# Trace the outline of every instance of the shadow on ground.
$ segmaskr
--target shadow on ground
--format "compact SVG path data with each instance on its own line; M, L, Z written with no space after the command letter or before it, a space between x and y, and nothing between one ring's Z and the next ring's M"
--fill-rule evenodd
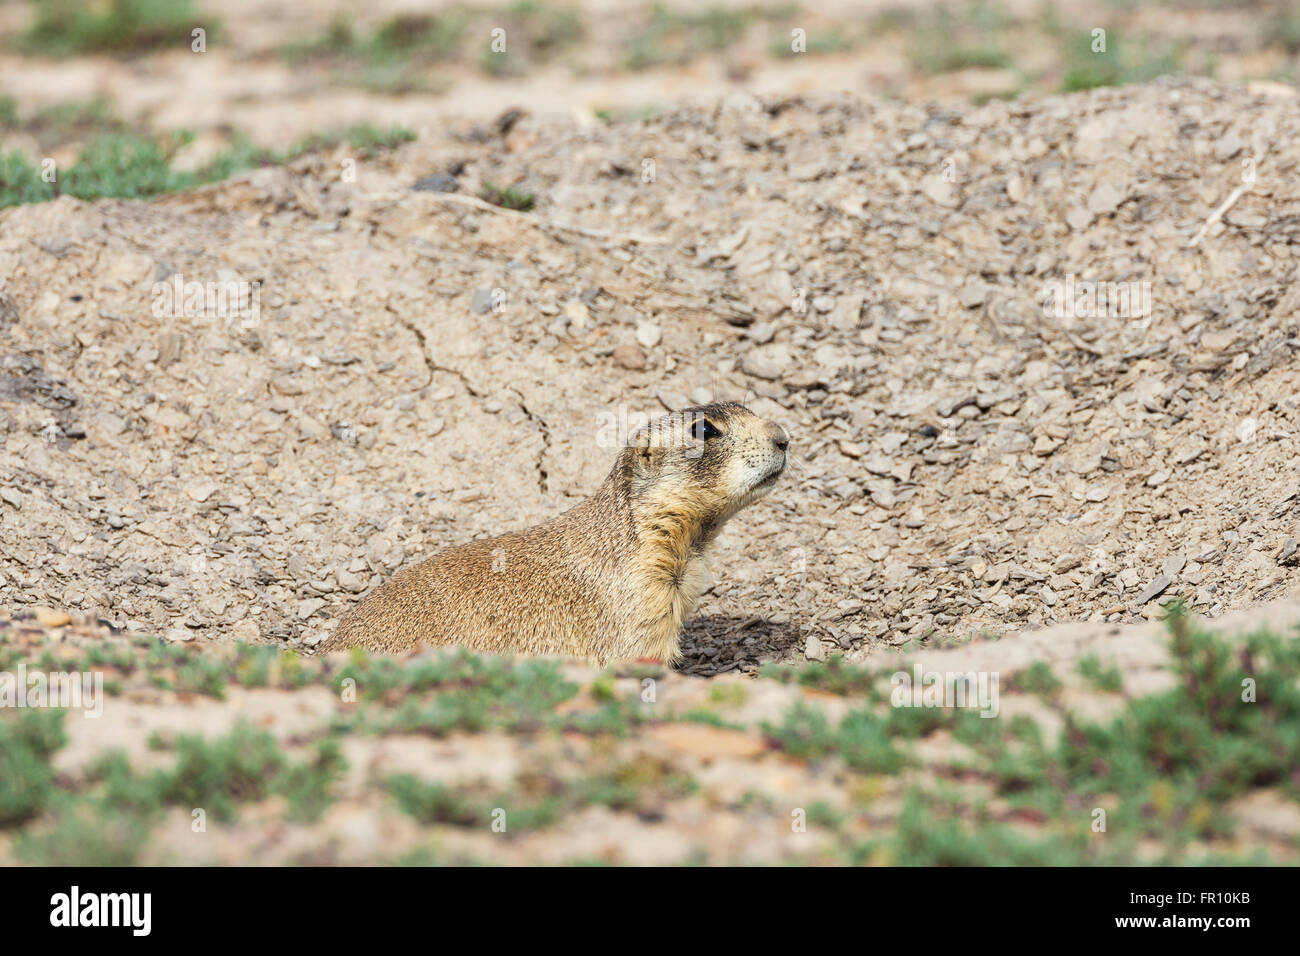
M734 671L753 673L764 663L787 658L799 645L801 637L793 622L773 623L756 616L742 617L725 615L699 616L686 624L681 643L683 659L676 669L682 673L707 676Z

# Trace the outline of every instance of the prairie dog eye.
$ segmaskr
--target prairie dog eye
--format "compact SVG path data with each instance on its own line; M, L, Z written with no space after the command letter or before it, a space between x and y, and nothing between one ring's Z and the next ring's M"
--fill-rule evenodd
M701 418L696 420L693 424L692 429L692 436L697 439L706 440L721 436L721 432L710 422L706 419Z

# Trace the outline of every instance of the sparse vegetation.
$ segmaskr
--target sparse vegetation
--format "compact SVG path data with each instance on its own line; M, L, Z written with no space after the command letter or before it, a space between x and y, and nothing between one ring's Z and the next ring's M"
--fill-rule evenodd
M89 0L46 0L36 5L37 16L31 28L21 37L20 47L26 51L58 56L94 54L137 54L170 46L189 49L193 30L199 26L206 31L208 42L214 39L219 25L216 19L197 10L191 0L109 0L105 3L96 3Z
M494 822L505 827L505 834L517 834L552 825L564 816L589 806L603 806L615 810L653 817L664 803L691 793L695 786L689 776L656 759L644 758L618 764L602 772L568 780L545 774L520 778L514 791L496 794L472 787L451 787L437 783L426 782L406 773L389 779L387 788L402 809L424 824L444 824L460 827L490 827Z
M20 711L15 719L0 720L0 828L22 823L36 815L46 807L54 795L54 779L49 759L65 742L62 711Z
M1077 670L1095 689L1106 692L1119 692L1123 686L1123 679L1119 670L1113 666L1105 667L1095 655L1090 655L1079 661Z
M497 206L518 211L531 211L535 204L535 196L514 186L501 187L491 182L485 182L478 197Z
M1105 52L1094 52L1092 38L1087 32L1065 33L1064 61L1067 65L1062 83L1062 91L1071 92L1109 86L1146 82L1163 75L1180 72L1181 52L1176 42L1137 35L1121 36L1113 32L1107 36Z
M340 131L309 136L299 141L289 150L287 158L291 159L309 152L334 149L342 145L346 145L357 151L362 158L368 158L380 152L394 149L416 139L414 132L402 126L379 127L372 124L356 124Z
M110 135L131 132L128 124L114 112L110 104L102 98L71 101L39 109L23 122L17 104L13 99L0 97L0 133L7 134L21 132L33 137L43 148L50 148L71 142L88 142Z
M889 733L889 721L868 710L853 711L833 729L821 710L799 704L787 714L780 726L767 725L764 729L789 755L809 759L823 759L833 756L840 757L853 769L869 773L896 773L906 762L905 755L894 746Z
M1042 662L1019 672L1002 693L1043 696L1065 721L1055 740L1029 715L982 717L972 708L890 706L888 673L850 666L840 659L804 668L771 668L759 680L799 686L804 692L779 721L760 724L767 745L821 777L847 775L847 804L812 799L805 809L809 828L835 834L836 862L904 865L1087 864L1260 860L1260 851L1229 852L1236 832L1232 801L1263 789L1300 802L1300 685L1300 641L1265 632L1230 642L1200 629L1175 604L1169 611L1172 689L1124 701L1122 711L1106 721L1089 721L1062 707L1061 678ZM304 659L269 646L234 645L210 653L148 639L33 646L25 658L38 669L111 668L125 682L220 698L235 685L252 688L328 687L348 702L318 736L289 750L269 732L243 725L215 738L158 733L150 743L165 764L145 772L111 751L82 773L55 777L50 762L65 741L62 712L34 710L0 717L0 828L14 832L14 852L26 863L134 864L166 808L203 809L215 823L236 824L244 807L279 797L287 823L317 820L329 806L345 768L342 743L347 735L429 735L448 741L459 736L501 732L535 740L586 739L592 748L579 773L539 760L519 763L506 786L474 781L441 783L408 773L391 773L372 783L421 826L488 829L502 812L507 835L522 836L557 825L590 807L656 820L698 787L676 761L616 745L667 719L708 727L711 734L752 739L753 729L721 713L746 706L753 693L744 684L716 683L702 705L675 715L619 692L615 673L600 673L583 686L565 679L556 661L491 659L460 651L406 661L355 654L345 663ZM1111 695L1123 689L1118 670L1088 655L1075 668L1093 690ZM749 789L736 809L751 814L785 814L784 800ZM878 810L886 791L904 799L888 826L875 819L865 836L859 821ZM0 636L0 665L13 667L15 647ZM822 699L846 700L844 715L832 721ZM1104 807L1105 835L1093 827ZM410 848L411 862L427 857Z
M45 201L54 197L51 189L43 182L40 171L24 154L18 151L0 152L0 209L6 206Z
M1132 863L1139 838L1162 842L1165 863L1185 862L1184 854L1195 842L1229 835L1234 823L1222 806L1255 787L1279 787L1294 799L1300 792L1293 770L1300 758L1300 690L1291 676L1300 665L1300 643L1265 632L1251 636L1238 648L1194 626L1178 613L1171 620L1173 665L1179 685L1166 692L1132 700L1121 715L1103 724L1080 722L1071 716L1056 746L1044 747L1037 725L1022 717L1003 728L970 714L953 714L953 733L980 756L962 769L993 782L995 794L1010 804L1000 817L977 807L973 821L964 809L968 801L945 801L928 792L914 792L895 835L854 851L859 860L882 854L891 862L913 865L936 863ZM1002 825L1016 820L1040 823L1043 837L1031 842ZM1106 839L1099 838L1091 827L1096 807L1112 807Z
M965 15L960 17L944 6L938 7L930 18L918 23L912 42L911 55L918 67L927 73L936 74L974 67L1003 68L1012 66L1012 59L1005 49L1001 38L1007 25L1006 19L996 6L982 2L970 3Z
M289 162L307 153L348 145L363 159L415 139L414 133L401 127L382 128L363 123L338 132L306 137L282 155L257 147L245 137L235 136L232 148L220 154L195 172L174 169L175 156L194 139L186 132L157 137L122 131L101 135L81 151L76 161L65 170L55 170L55 179L46 183L41 169L19 152L0 153L0 207L50 200L64 194L87 200L103 198L144 199L217 181L246 169Z
M706 53L724 52L735 47L752 25L764 19L783 20L792 12L788 8L738 7L707 7L697 12L688 12L655 3L644 15L635 28L629 31L624 43L624 67L633 71L664 65L684 63Z
M815 662L797 668L786 665L767 665L762 671L762 676L778 680L784 683L797 682L800 686L838 695L861 695L874 696L883 683L887 683L887 676L875 670L850 664L845 661L842 655L835 655L825 662Z
M383 21L368 32L359 30L346 15L339 15L324 34L312 40L288 46L281 52L290 63L311 62L327 66L339 83L392 93L434 89L440 82L429 67L452 63L476 63L482 71L491 75L513 74L561 55L583 37L585 28L579 11L533 0L517 0L504 6L456 4L435 12L402 14ZM494 29L506 31L499 37L493 34ZM493 46L504 41L504 49Z
M334 740L321 741L310 761L298 764L287 761L270 735L240 726L229 735L211 742L183 735L172 745L157 740L160 750L173 745L178 757L174 769L136 773L121 753L109 753L89 773L84 792L59 791L44 804L50 813L49 821L19 835L17 851L21 859L37 865L131 866L137 863L140 851L163 809L172 806L211 813L215 821L230 822L236 818L238 806L277 794L286 797L290 821L309 821L318 817L331 800L330 787L346 767Z
M1036 661L1028 667L1014 675L1008 683L1015 688L1031 694L1046 698L1050 698L1060 690L1062 683L1054 673L1049 665L1042 661Z
M16 854L22 861L35 866L133 866L138 864L140 853L148 838L154 814L147 810L113 807L96 800L63 795L47 822L19 834L16 843Z

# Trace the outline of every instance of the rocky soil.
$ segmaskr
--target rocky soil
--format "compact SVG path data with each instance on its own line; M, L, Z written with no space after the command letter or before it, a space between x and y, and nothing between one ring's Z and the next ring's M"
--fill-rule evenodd
M492 122L461 124L374 159L321 153L152 203L59 201L0 211L0 603L10 614L38 608L183 641L237 638L311 648L364 591L402 566L449 544L532 523L573 504L599 483L614 457L619 422L712 398L742 399L792 432L793 468L770 498L733 521L716 548L715 581L689 631L687 672L711 674L839 652L861 659L893 648L1072 621L1134 622L1176 596L1209 617L1291 594L1296 582L1297 305L1298 103L1291 87L1165 80L1154 85L959 107L893 106L822 96L759 100L739 94L642 122L591 126L509 113ZM1045 315L1044 288L1069 281L1150 283L1150 316ZM260 282L215 308L167 308L159 289L179 273L187 283ZM532 212L501 209L473 197L486 182L536 195Z

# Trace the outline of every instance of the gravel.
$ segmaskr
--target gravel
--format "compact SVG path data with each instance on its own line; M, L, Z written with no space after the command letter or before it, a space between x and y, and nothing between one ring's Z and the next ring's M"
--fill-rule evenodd
M0 211L0 609L47 608L204 640L251 639L303 645L391 572L450 544L525 526L575 504L604 478L628 417L715 398L742 399L792 432L792 468L772 495L728 526L713 557L714 581L686 635L687 669L709 674L839 646L860 657L916 641L1085 620L1136 621L1142 604L1176 595L1210 616L1293 592L1299 380L1297 376L1300 119L1295 99L1199 80L1160 84L940 109L814 96L758 102L745 96L587 128L523 116L510 145L437 133L361 165L352 184L319 155L150 203L58 201ZM153 284L176 273L203 283L233 277L260 284L256 314L156 315ZM457 162L463 193L479 181L526 182L538 205L527 215L487 209L409 184ZM1089 311L1079 283L1151 283L1149 316ZM1239 181L1242 157L1258 157L1256 185L1191 243ZM608 170L610 156L655 157L659 182ZM1075 289L1069 313L1044 312L1054 288ZM959 176L945 182L944 159L955 156Z

